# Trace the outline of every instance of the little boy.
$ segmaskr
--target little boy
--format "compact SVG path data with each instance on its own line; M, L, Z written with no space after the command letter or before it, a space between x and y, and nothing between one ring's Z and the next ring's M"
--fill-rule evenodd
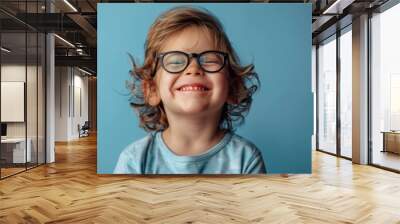
M258 86L258 78L253 65L241 66L238 58L220 22L206 10L198 8L186 7L177 7L166 12L156 19L149 31L145 46L145 60L143 65L139 67L134 63L132 74L134 80L130 86L132 97L131 105L136 109L139 115L141 127L150 132L147 136L127 146L121 153L114 173L123 174L251 174L266 173L265 167L261 153L253 143L233 133L233 124L241 124L250 108L252 97Z

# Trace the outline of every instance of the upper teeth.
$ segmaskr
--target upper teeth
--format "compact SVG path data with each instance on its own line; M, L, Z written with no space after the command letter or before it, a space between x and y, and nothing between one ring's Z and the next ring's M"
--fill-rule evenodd
M180 88L180 91L206 91L206 88L198 86L187 86Z

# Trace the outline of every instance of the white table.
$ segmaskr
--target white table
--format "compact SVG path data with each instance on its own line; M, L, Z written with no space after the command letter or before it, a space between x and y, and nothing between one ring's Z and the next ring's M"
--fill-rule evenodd
M30 138L27 138L27 143L26 152L25 149L25 138L4 138L6 139L1 139L1 144L4 145L13 145L13 163L20 163L31 162L31 148L32 142Z

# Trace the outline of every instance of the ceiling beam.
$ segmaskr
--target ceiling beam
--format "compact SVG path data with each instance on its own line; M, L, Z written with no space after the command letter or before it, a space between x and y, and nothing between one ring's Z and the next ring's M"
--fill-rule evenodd
M96 71L97 63L97 61L95 57L87 56L55 56L55 65L58 66L78 66L87 67L94 71Z
M96 39L97 37L97 32L95 28L89 23L87 19L82 16L81 14L77 14L73 13L74 14L68 14L67 16L83 29L85 32L90 38L91 39Z

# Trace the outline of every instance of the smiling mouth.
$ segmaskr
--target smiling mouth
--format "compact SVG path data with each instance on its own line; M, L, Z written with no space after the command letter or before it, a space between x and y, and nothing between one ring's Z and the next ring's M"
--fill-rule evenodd
M203 92L211 90L205 86L199 85L186 85L184 86L183 86L179 88L178 87L178 91L185 92L194 91Z

